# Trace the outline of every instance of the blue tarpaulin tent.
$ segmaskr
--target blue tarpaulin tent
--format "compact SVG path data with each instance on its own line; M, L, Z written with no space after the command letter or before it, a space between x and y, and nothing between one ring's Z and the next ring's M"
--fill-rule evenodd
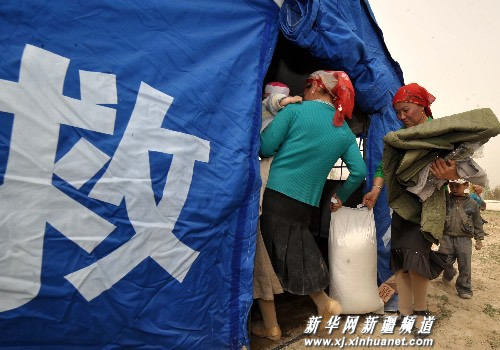
M390 107L391 96L402 83L400 71L383 44L382 37L366 1L287 1L283 4L269 0L241 1L94 1L77 2L28 0L0 2L0 279L0 348L89 349L141 348L147 349L240 348L249 343L246 326L252 299L252 277L259 190L258 158L262 84L274 50L280 26L288 39L307 49L331 68L346 70L355 84L357 105L372 118L367 140L369 178L381 157L383 134L400 127ZM389 225L388 207L380 200L376 210L378 236L382 237ZM381 280L388 276L383 244L379 244Z

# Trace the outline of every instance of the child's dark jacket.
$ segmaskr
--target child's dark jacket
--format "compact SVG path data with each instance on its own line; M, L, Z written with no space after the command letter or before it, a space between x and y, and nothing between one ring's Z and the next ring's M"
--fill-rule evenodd
M464 236L474 238L477 240L484 240L483 222L480 216L480 211L479 207L475 201L467 196L455 196L450 193L447 197L447 213L444 234L451 236Z

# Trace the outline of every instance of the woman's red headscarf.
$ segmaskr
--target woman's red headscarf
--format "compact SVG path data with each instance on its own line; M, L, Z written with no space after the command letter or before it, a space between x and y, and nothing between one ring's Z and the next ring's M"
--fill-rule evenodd
M342 126L345 118L352 118L352 113L354 105L354 97L355 95L353 86L347 74L342 71L329 71L322 70L312 73L306 81L306 83L311 83L315 80L320 87L329 93L333 98L333 103L336 109L333 124L336 126Z
M437 99L424 88L415 83L411 83L400 88L395 95L393 99L393 105L400 102L412 103L423 106L425 111L426 115L432 117L432 113L430 108L430 104L431 104Z

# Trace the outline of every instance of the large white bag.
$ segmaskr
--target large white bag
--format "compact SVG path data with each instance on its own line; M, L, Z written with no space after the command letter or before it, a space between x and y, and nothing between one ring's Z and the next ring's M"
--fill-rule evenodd
M330 297L339 301L343 309L343 314L363 314L372 312L383 313L384 304L379 296L377 282L377 249L375 223L372 210L365 208L356 209L342 207L333 214L332 212L329 237Z

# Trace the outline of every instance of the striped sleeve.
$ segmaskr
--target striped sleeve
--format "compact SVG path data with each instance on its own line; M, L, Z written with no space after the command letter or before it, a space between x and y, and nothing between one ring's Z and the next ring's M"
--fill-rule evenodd
M342 157L342 159L346 164L349 171L349 175L345 182L342 185L340 189L337 193L338 196L344 203L366 177L366 166L363 159L360 151L354 139Z
M276 115L274 119L261 134L260 137L261 144L260 151L260 156L267 157L274 156L277 151L286 138L290 127L293 116L294 115L290 108L286 108Z

